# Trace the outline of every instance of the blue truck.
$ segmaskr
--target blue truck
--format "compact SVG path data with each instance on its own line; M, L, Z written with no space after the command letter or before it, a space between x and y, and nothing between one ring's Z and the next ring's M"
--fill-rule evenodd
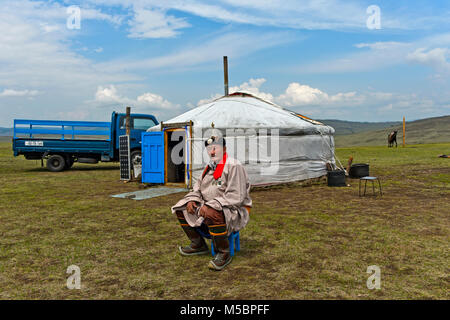
M48 171L57 172L71 168L74 162L85 163L111 162L119 161L119 136L126 134L126 114L113 112L111 116L111 122L37 120L14 119L14 123L12 147L15 156L24 155L26 159L33 160L45 160ZM141 162L141 134L151 127L159 123L153 115L143 114L130 114L130 156L132 164Z

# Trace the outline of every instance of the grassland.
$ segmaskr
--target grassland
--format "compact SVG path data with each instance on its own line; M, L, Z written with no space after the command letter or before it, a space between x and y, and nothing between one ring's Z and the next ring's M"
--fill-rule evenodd
M206 269L210 256L182 257L176 252L177 245L186 243L186 238L169 209L184 193L140 201L111 198L109 195L138 190L139 184L119 182L118 164L85 165L76 163L71 171L51 173L40 167L40 161L27 161L23 157L13 158L10 143L4 141L0 146L0 298L5 299L449 299L450 187L450 159L438 158L438 154L450 154L450 143L409 146L405 148L359 147L337 149L337 155L343 163L352 155L355 162L369 163L371 174L382 178L383 197L358 197L358 180L347 180L349 187L333 188L323 183L315 183L302 187L291 185L255 190L251 194L254 204L249 225L241 232L241 250L226 269L219 273ZM81 268L81 290L68 290L66 268L73 263ZM381 290L369 290L366 286L369 265L378 265L381 269Z
M415 144L438 143L450 141L450 116L444 116L440 117L436 117L418 120L406 123L406 144ZM365 128L370 128L370 126L363 126L363 123L355 123L359 125L351 129L357 132L353 134L335 135L336 147L359 146L387 146L387 138L389 133L397 129L397 143L401 146L403 138L402 125L403 124L393 125L389 127L372 130L365 130ZM382 125L387 123L373 123L372 126ZM345 132L341 127L337 127L341 132Z
M402 124L399 121L395 122L361 122L338 120L327 119L323 120L317 120L334 128L335 130L335 136L355 134L356 133L383 129L390 130L389 128L396 126L397 127Z

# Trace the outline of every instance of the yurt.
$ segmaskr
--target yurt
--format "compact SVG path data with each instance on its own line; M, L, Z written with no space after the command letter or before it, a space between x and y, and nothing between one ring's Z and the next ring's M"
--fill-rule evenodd
M142 136L142 182L147 183L157 183L183 185L191 188L209 161L203 142L214 134L225 137L228 155L240 161L245 167L252 185L269 185L303 180L320 177L327 174L327 163L335 165L333 128L267 101L247 93L236 92L197 107L147 130Z

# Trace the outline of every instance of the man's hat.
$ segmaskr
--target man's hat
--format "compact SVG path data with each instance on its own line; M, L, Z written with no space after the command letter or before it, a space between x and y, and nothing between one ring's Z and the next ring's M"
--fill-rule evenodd
M226 142L224 138L223 137L215 136L211 136L210 138L205 141L205 147L209 146L210 145L215 145L213 144L219 145L226 146Z

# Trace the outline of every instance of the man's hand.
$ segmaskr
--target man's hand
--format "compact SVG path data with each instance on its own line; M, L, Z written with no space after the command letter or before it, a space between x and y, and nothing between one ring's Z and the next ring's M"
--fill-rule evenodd
M206 218L208 216L213 216L218 214L220 212L212 208L205 204L200 209L198 214L203 217Z
M199 216L205 217L207 213L208 209L208 206L204 205L200 208L198 215L199 213Z
M186 208L188 213L193 215L194 214L195 214L197 207L197 203L196 205L195 201L192 201L188 202L188 203Z

